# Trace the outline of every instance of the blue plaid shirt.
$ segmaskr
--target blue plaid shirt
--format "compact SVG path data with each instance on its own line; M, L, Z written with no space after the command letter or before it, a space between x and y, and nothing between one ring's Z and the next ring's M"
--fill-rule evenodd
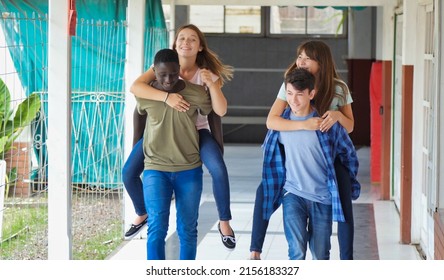
M328 131L324 133L318 130L316 132L318 138L325 158L327 163L327 185L332 197L332 217L333 221L337 221L344 222L345 220L339 196L334 164L334 159L338 157L349 173L352 184L352 199L355 200L360 196L360 183L356 180L359 164L354 146L347 132L340 124L336 123ZM279 131L269 130L263 143L264 155L262 178L261 184L263 185L264 194L263 209L263 218L268 221L273 212L280 207L282 200L283 187L285 182L285 154L278 140ZM289 119L291 111L289 106L282 114L282 118ZM314 117L318 116L315 111Z

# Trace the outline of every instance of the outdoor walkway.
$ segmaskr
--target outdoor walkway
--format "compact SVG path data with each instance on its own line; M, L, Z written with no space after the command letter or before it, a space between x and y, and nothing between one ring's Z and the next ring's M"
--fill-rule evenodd
M225 145L225 159L230 178L231 190L231 209L233 218L231 225L235 231L237 242L236 250L228 251L222 245L217 228L218 219L211 184L211 178L204 167L204 191L201 203L199 222L199 234L197 259L206 260L246 260L249 256L249 250L255 192L261 177L262 153L260 145ZM355 259L368 260L421 260L415 246L411 245L403 245L399 243L399 214L393 202L379 200L379 189L377 184L370 184L370 167L369 162L370 150L367 146L358 150L358 156L360 160L360 166L358 178L362 186L360 198L354 202L355 236ZM281 207L271 218L262 254L262 258L266 260L287 260L287 244L283 230ZM114 252L107 258L113 260L146 260L146 229L143 233L130 241L126 241ZM170 222L170 228L167 241L167 259L177 259L178 251L178 240L175 231L175 207L172 203ZM335 227L332 239L331 259L339 260L339 253ZM311 259L309 252L306 259Z

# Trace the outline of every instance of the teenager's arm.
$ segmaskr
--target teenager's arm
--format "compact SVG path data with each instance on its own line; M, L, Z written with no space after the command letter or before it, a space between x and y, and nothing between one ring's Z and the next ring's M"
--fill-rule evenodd
M130 92L134 94L135 96L140 98L158 101L162 101L166 100L166 104L175 109L179 111L183 112L189 109L190 104L179 94L175 93L168 93L164 91L156 89L150 86L149 83L155 80L155 76L154 72L151 67L134 81L130 88Z
M221 89L222 87L220 78L215 81L212 80L212 74L209 70L205 69L201 69L201 78L203 82L208 88L210 93L211 101L213 109L214 112L221 117L222 117L226 114L227 110L227 101Z
M320 126L320 130L324 132L329 130L333 125L334 123L338 122L345 128L348 133L352 133L354 126L354 119L351 104L346 105L339 108L339 111L328 111L321 117L324 119Z
M222 118L227 112L227 101L221 89L220 82L218 79L211 87L208 87L209 89L213 111Z
M323 119L317 118L311 118L304 121L287 120L281 117L281 115L287 106L287 102L277 97L271 108L267 117L266 125L268 129L279 131L304 130L315 130L319 129L319 126L322 120Z
M134 94L135 96L140 98L158 101L162 101L165 99L166 93L165 91L159 90L150 86L149 83L155 80L155 75L153 70L150 68L137 78L133 83L130 88L130 92Z

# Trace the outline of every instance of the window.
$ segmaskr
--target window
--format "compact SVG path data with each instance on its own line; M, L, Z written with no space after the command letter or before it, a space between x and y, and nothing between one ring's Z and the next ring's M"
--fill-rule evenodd
M344 31L343 18L347 15L343 12L345 8L321 7L309 7L287 6L271 6L269 14L270 22L270 26L269 28L270 34L293 34L316 35L344 35Z
M189 17L190 23L198 25L202 32L209 33L255 34L261 34L261 6L232 6L210 5L190 5L189 10Z
M198 26L202 32L206 33L221 34L241 34L281 36L296 35L329 36L344 35L346 28L343 24L348 12L348 7L325 7L285 6L274 6L268 7L255 6L189 5L188 10L189 22ZM169 19L169 5L163 5L165 16L168 23Z
M346 34L346 29L344 23L348 13L348 7L334 7L318 6L314 7L298 6L250 6L196 5L189 5L188 10L189 22L198 26L200 30L205 33L222 34L243 34L280 36L293 35L332 36L342 35ZM162 5L168 28L170 21L170 12L169 5ZM358 9L363 9L366 7L361 7Z

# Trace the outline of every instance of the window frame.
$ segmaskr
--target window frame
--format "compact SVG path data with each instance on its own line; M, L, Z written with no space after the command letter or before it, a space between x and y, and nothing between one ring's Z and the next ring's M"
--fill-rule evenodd
M265 19L266 15L264 10L264 6L260 6L260 22L261 32L257 33L229 33L225 32L225 22L226 18L225 13L225 6L231 6L229 5L217 5L220 6L224 6L224 14L223 18L224 32L218 33L211 32L207 32L203 30L202 31L205 35L217 37L253 37L251 38L257 37L255 38L260 37L260 38L265 37L264 27L266 26L265 21ZM187 9L188 17L188 18L190 22L189 7L192 5L188 5Z
M306 28L306 33L302 34L272 34L270 31L270 25L271 21L270 12L271 9L270 6L261 6L261 18L260 22L261 26L261 32L256 34L246 33L229 33L225 32L218 33L202 31L208 36L221 37L249 37L253 38L257 37L270 38L327 38L325 39L334 38L339 38L344 39L348 37L348 14L343 23L343 28L344 32L341 34L313 34L307 33L307 17L305 18ZM224 7L224 31L225 29L225 5L220 5ZM190 4L187 9L188 15L189 17L189 8ZM306 13L307 15L307 8Z

